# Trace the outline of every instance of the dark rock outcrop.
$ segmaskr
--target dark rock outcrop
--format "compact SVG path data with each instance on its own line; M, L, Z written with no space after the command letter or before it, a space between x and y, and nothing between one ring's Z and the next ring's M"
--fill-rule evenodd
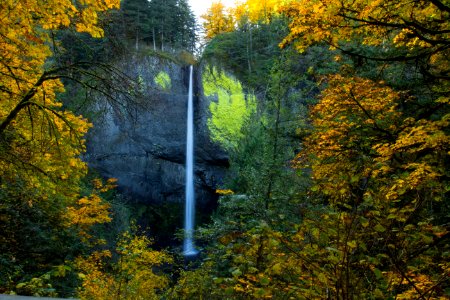
M88 135L86 160L90 166L100 172L103 176L117 178L119 190L137 202L151 204L166 202L176 202L180 203L184 201L185 173L186 122L188 83L188 69L153 57L142 57L122 61L119 65L128 75L140 82L139 91L132 101L120 100L118 104L99 100L94 110L99 113L94 122L94 127ZM201 86L196 85L194 98L195 106L195 186L197 203L201 206L207 206L215 197L214 191L222 179L228 162L226 154L210 140L206 124L209 112L209 100L202 96ZM171 80L171 88L164 89L155 83L155 76L162 71L169 75ZM195 76L198 80L201 75L197 71Z

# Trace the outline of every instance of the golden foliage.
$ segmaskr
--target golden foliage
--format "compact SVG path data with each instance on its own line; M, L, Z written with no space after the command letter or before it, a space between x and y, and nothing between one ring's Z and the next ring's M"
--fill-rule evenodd
M238 21L244 17L247 18L251 22L255 23L260 22L267 23L271 21L273 17L279 15L278 11L282 6L287 4L293 0L256 0L247 0L237 4L235 8L233 8L233 13L235 17Z
M290 33L280 45L285 47L293 42L301 53L314 44L326 43L333 49L341 49L342 53L382 61L414 61L422 66L420 76L431 81L425 84L431 94L420 100L420 92L397 91L381 81L338 75L327 76L323 81L326 87L321 94L319 103L311 110L312 129L294 163L294 168L311 170L314 183L301 209L302 223L292 225L291 232L279 232L274 230L279 224L266 225L246 231L239 229L218 238L216 257L211 258L227 261L216 271L212 263L206 262L201 269L184 274L179 292L183 300L194 294L198 298L210 293L214 299L228 298L357 299L444 299L448 283L449 270L448 255L448 218L438 211L448 199L449 123L448 74L449 14L448 2L438 0L426 1L383 0L373 1L298 0L285 3L279 11L290 18ZM234 10L235 19L245 18L266 22L277 12L279 2L248 0ZM205 281L203 294L196 281ZM419 112L411 111L414 107L422 107ZM336 62L342 61L342 56L335 56ZM371 52L381 56L370 57Z
M9 182L22 183L24 189L33 190L37 198L46 199L52 197L69 202L77 198L79 181L86 173L86 165L78 157L85 149L83 137L91 125L81 116L77 116L61 108L62 104L57 99L57 94L63 92L64 88L60 80L62 68L51 69L51 60L54 30L74 26L79 32L86 32L96 37L102 36L103 32L97 23L98 19L97 13L119 6L119 0L43 1L30 0L20 1L6 0L0 2L0 17L2 24L0 28L0 123L0 172L2 188L7 188Z
M228 189L217 189L216 192L217 194L224 195L232 195L235 193L232 190Z
M222 33L234 31L234 21L233 16L230 10L225 9L225 6L219 1L217 2L213 2L211 6L207 11L206 14L202 15L201 18L204 19L203 26L205 33L205 39L210 40L215 36Z
M77 116L63 108L57 96L65 90L60 78L67 76L67 66L55 66L57 60L52 58L52 51L59 46L55 38L59 29L70 28L98 37L103 36L103 31L98 25L98 14L106 10L119 7L120 0L48 0L44 1L30 0L1 0L0 5L0 186L1 192L5 191L8 198L3 197L0 206L15 208L26 205L32 211L30 219L30 224L37 224L26 235L35 234L42 237L32 238L26 249L38 248L43 245L34 245L42 241L53 241L55 245L45 245L44 249L52 249L56 254L57 245L65 245L62 237L78 228L82 238L87 238L89 229L93 224L109 221L108 205L104 204L98 194L104 187L99 188L93 195L80 198L80 182L87 172L87 166L79 157L85 150L84 135L92 125L82 116ZM2 258L11 257L11 263L17 262L17 272L6 271L1 275L12 282L21 278L25 279L34 272L48 268L51 261L48 257L29 254L34 257L6 254ZM22 232L13 227L4 240L14 242L17 234ZM32 280L29 286L38 289L44 288L42 280ZM60 228L64 231L59 236L52 232ZM64 225L72 227L65 232ZM14 249L11 253L21 253ZM3 290L7 284L3 281ZM29 269L29 262L34 260Z
M448 274L448 263L443 263L442 253L434 246L444 240L448 232L444 224L436 224L425 207L445 201L445 194L448 188L445 163L449 156L448 115L437 116L432 120L404 116L399 107L405 96L380 83L360 78L347 78L340 75L328 76L328 87L322 92L320 102L310 111L314 128L304 144L305 150L298 155L295 164L297 168L311 167L315 184L311 192L322 195L330 205L328 209L318 215L312 214L304 220L297 236L301 245L312 239L314 253L306 251L309 246L305 245L299 255L305 255L305 261L316 261L331 267L318 267L317 279L323 278L322 287L329 289L337 284L343 289L333 291L338 295L356 289L360 277L373 278L373 292L384 298L391 293L404 297L422 297L422 293L433 299L439 299L441 282ZM404 268L415 271L407 273ZM342 269L340 265L349 267Z
M315 0L311 1L298 0L290 3L282 8L280 11L291 18L290 33L283 42L283 46L295 40L300 51L315 42L326 41L332 45L337 46L339 41L347 42L354 39L359 40L362 36L364 44L379 45L388 37L393 39L396 46L406 46L411 48L420 47L433 47L448 40L449 19L449 11L437 5L438 1L396 1L390 0L370 1L366 0L348 1L336 1L332 0L320 1Z
M164 252L154 251L149 248L150 240L144 236L136 236L126 232L122 236L116 247L116 251L118 258L116 262L112 263L112 269L108 268L107 262L111 259L112 255L109 250L95 252L87 258L78 257L76 261L77 268L80 270L79 276L83 281L82 287L79 292L79 297L82 299L110 300L111 299L159 299L157 292L167 286L168 282L166 277L155 272L154 268L166 263L170 263L173 259Z
M398 93L389 88L366 79L356 78L345 78L340 75L329 76L329 87L323 91L321 102L311 110L315 133L308 138L306 146L314 156L310 159L314 177L321 189L338 202L355 195L360 188L361 180L375 181L379 183L375 194L383 195L384 201L396 200L409 190L418 190L433 186L437 198L440 191L444 191L446 187L433 183L445 174L442 158L448 155L449 138L445 131L449 124L447 114L437 120L415 119L411 117L404 118L397 108L400 98ZM304 163L304 152L297 157L300 165ZM375 191L367 191L365 197L374 197ZM401 172L401 176L393 175L397 172Z
M109 214L110 204L105 202L100 196L100 193L103 193L116 187L115 183L116 179L113 178L108 180L104 185L100 179L94 179L93 181L94 191L88 196L83 197L77 201L76 205L68 207L67 210L66 217L68 221L67 225L78 229L81 237L85 242L92 238L89 232L93 225L107 223L111 221L111 218Z

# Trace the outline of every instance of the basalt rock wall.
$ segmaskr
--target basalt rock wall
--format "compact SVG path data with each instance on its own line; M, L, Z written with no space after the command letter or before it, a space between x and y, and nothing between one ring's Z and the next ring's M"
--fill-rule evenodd
M93 127L88 135L86 161L103 176L117 178L119 191L134 201L141 203L154 204L165 202L174 202L179 203L184 202L187 98L189 79L189 67L176 64L156 57L146 56L125 59L117 63L117 67L138 83L127 94L113 101L97 100L92 109L96 114ZM209 98L202 96L201 79L201 70L195 69L194 77L195 159L195 184L196 200L199 206L206 206L215 200L214 190L221 182L228 163L226 153L210 140L206 124L209 114Z

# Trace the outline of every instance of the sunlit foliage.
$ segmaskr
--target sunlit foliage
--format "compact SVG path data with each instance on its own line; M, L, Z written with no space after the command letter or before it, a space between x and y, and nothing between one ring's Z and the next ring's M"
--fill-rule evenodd
M293 42L299 50L303 51L309 46L315 43L324 42L331 46L363 57L367 56L379 60L423 60L429 69L423 71L432 76L443 79L448 77L448 51L450 22L450 9L447 3L439 0L427 1L370 1L366 0L350 1L299 1L291 2L280 10L291 19L290 33L281 44L282 48ZM383 51L374 55L366 55L352 46L353 42L380 47Z
M326 266L317 271L320 284L314 280L313 285L325 287L338 298L347 299L351 295L367 298L371 294L385 297L402 294L407 287L410 297L430 297L434 299L442 294L443 279L449 274L445 256L447 229L443 219L433 217L441 207L446 207L445 201L448 184L448 175L445 164L449 149L449 138L445 131L448 126L448 115L437 114L434 120L416 119L403 115L399 107L406 96L394 91L382 84L359 78L347 78L337 75L329 77L329 87L323 91L321 101L311 110L314 129L305 143L305 150L298 155L296 162L298 168L311 167L316 185L312 189L313 195L322 195L322 200L328 204L328 209L308 216L295 238L301 243L314 245L314 253L302 250L305 261L312 261Z
M171 86L171 79L168 73L164 72L165 71L161 71L155 76L154 80L157 85L162 89L166 91L170 90Z
M85 149L83 137L91 125L81 116L77 116L62 108L62 104L58 100L58 96L64 89L61 79L73 74L77 70L72 66L58 65L52 55L58 44L55 36L58 30L68 28L89 34L94 37L102 37L103 31L98 25L100 12L119 7L119 0L51 1L13 1L8 0L0 2L0 45L0 198L1 240L5 247L2 251L1 264L0 292L14 288L15 279L25 280L31 277L33 272L50 268L50 263L60 262L79 245L74 244L72 249L62 248L78 241L73 235L76 230L67 229L68 218L67 206L88 206L97 210L89 224L100 223L108 220L106 207L101 205L95 195L84 198L77 204L80 197L80 181L86 174L87 168L80 158ZM23 255L23 251L28 251L27 257ZM80 219L77 224L86 223ZM54 251L59 246L60 252Z
M233 12L235 16L235 18L238 22L242 18L248 18L248 20L255 23L260 22L267 23L271 22L273 18L279 15L278 11L281 6L290 2L291 0L249 0L245 1L242 1L233 8Z
M103 195L114 186L114 181L93 180L92 187L82 190L80 183L88 171L80 157L85 149L83 137L91 125L82 117L65 110L57 97L64 89L61 79L73 78L78 66L64 64L51 54L59 46L55 33L62 27L100 37L104 34L98 23L101 13L119 6L119 0L49 1L5 1L0 3L0 135L0 291L57 296L52 276L69 277L80 284L77 295L83 299L400 299L447 299L450 293L449 203L449 55L450 9L448 1L364 0L328 0L244 1L229 10L219 1L213 4L203 17L208 46L205 53L227 70L234 70L239 81L214 66L206 69L202 79L204 95L212 99L207 123L212 139L229 151L231 180L215 191L220 195L219 206L211 224L196 231L206 250L197 269L180 271L177 284L164 293L170 279L161 271L173 260L166 252L151 250L149 237L125 232L114 247L93 232L97 225L110 222L112 206L104 201ZM173 33L182 45L191 34L193 23L151 18L146 0L127 10L132 19L146 11L145 19L134 20L140 29L127 32L137 40L159 41L163 50L169 28L163 24L189 24L186 32ZM162 71L153 79L158 88L168 91L171 86L170 76ZM177 3L152 2L167 11ZM182 1L186 17L191 18L186 2ZM257 90L258 98L247 91L248 87Z
M208 120L208 126L213 140L220 143L224 148L234 148L238 146L238 142L242 135L241 128L249 117L255 110L255 96L250 93L245 93L240 82L214 67L212 67L204 73L202 79L205 96L217 96L217 102L211 102L210 106L211 116Z
M234 30L234 19L232 14L229 10L225 9L225 6L219 1L217 2L213 2L211 6L207 11L206 14L202 15L201 18L204 19L203 26L205 33L205 39L210 40L215 36L222 33L229 32Z
M180 298L199 297L246 299L253 298L300 299L445 299L449 294L449 242L448 212L449 174L447 166L449 160L448 37L450 7L443 1L300 1L286 2L278 12L288 17L290 33L280 45L288 51L291 44L307 57L312 46L337 50L329 68L310 67L303 73L316 81L315 88L319 94L317 105L311 107L309 119L299 119L297 133L303 137L292 165L300 175L310 175L313 185L306 194L300 191L286 202L270 185L281 178L280 172L268 172L270 180L266 181L264 166L280 167L273 156L250 155L236 161L243 172L238 178L251 178L253 185L236 185L231 188L246 195L230 195L222 198L212 226L201 233L216 237L216 243L199 269L183 273L177 291ZM264 14L267 1L260 1L252 8L250 0L235 9L236 14L253 22L271 22L275 14ZM271 77L269 97L276 112L284 93L276 91L281 72ZM298 219L281 214L273 199L292 206L297 213ZM270 135L264 130L251 146L259 150ZM242 167L252 160L259 162L260 175ZM279 85L278 90L298 89L307 86L306 79L303 84ZM274 117L271 121L280 136L290 134L276 126L284 124ZM252 27L243 25L242 33L249 37ZM256 124L250 124L245 127L255 132ZM242 137L239 149L247 146ZM244 187L255 186L261 182L258 190ZM269 200L263 208L264 198Z
M111 263L112 253L107 250L95 252L90 256L86 258L79 257L76 261L77 268L80 270L79 276L84 281L78 295L82 299L97 299L101 300L114 299L159 299L158 292L168 284L168 278L153 269L172 261L171 257L163 252L155 251L149 248L151 242L147 237L136 235L127 232L122 235L115 250L117 257L116 261Z
M2 180L1 185L7 185L9 181L23 180L28 188L43 192L43 198L58 195L69 198L76 196L77 182L86 172L86 167L77 156L84 150L82 137L90 126L86 120L69 112L61 110L61 104L56 100L57 94L64 90L60 80L62 70L59 68L51 69L49 59L51 55L52 31L63 27L74 26L79 32L87 32L94 36L102 36L102 31L97 25L97 14L105 10L118 7L119 1L83 1L82 5L71 1L47 1L43 3L36 1L3 1L0 5L0 17L2 21L0 32L1 53L0 58L0 95L2 99L0 106L0 169Z
M104 193L116 187L115 183L117 179L109 179L106 184L103 184L101 180L97 179L93 180L94 189L91 194L78 200L76 204L67 208L67 218L68 220L67 225L71 227L75 227L84 241L88 241L94 237L89 232L95 224L101 224L110 222L111 220L109 209L110 209L110 204L106 203L101 197L100 193ZM98 240L93 242L99 242Z

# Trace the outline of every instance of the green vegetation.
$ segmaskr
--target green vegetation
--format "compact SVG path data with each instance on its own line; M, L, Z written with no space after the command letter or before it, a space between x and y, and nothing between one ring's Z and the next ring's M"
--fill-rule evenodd
M171 88L171 80L169 74L163 71L161 71L155 76L154 80L157 85L162 89L166 91L170 90Z
M383 1L375 3L361 0L338 2L292 1L280 10L275 1L247 1L243 5L247 10L235 31L217 32L205 51L209 60L238 75L244 85L258 88L257 113L241 129L242 134L237 147L231 151L230 179L222 189L235 191L235 195L224 196L210 226L201 229L199 236L209 243L202 265L193 271L184 272L174 289L175 298L244 299L428 299L444 299L450 295L448 253L449 249L448 162L448 77L440 76L448 72L447 38L442 38L449 21L448 7L440 2L411 5L406 2ZM255 57L246 53L250 43L248 26L269 28L289 21L290 33L282 38L280 55ZM263 76L250 76L255 70L247 66L270 66ZM242 16L241 6L225 16L219 13L216 17ZM262 6L265 14L258 19L253 16ZM277 20L280 12L290 19ZM398 5L399 10L391 11L391 5Z
M186 0L154 0L150 1L142 0L125 0L122 4L120 12L115 16L115 27L111 29L113 36L126 39L133 43L136 50L145 45L150 45L155 50L184 49L193 52L195 47L196 35L196 28L195 18Z
M241 129L255 111L256 104L254 95L250 93L245 93L240 82L214 67L206 70L203 75L202 81L204 92L206 96L217 96L217 102L211 102L210 107L211 116L208 120L208 126L213 140L220 143L225 149L237 149L239 140L243 137Z

